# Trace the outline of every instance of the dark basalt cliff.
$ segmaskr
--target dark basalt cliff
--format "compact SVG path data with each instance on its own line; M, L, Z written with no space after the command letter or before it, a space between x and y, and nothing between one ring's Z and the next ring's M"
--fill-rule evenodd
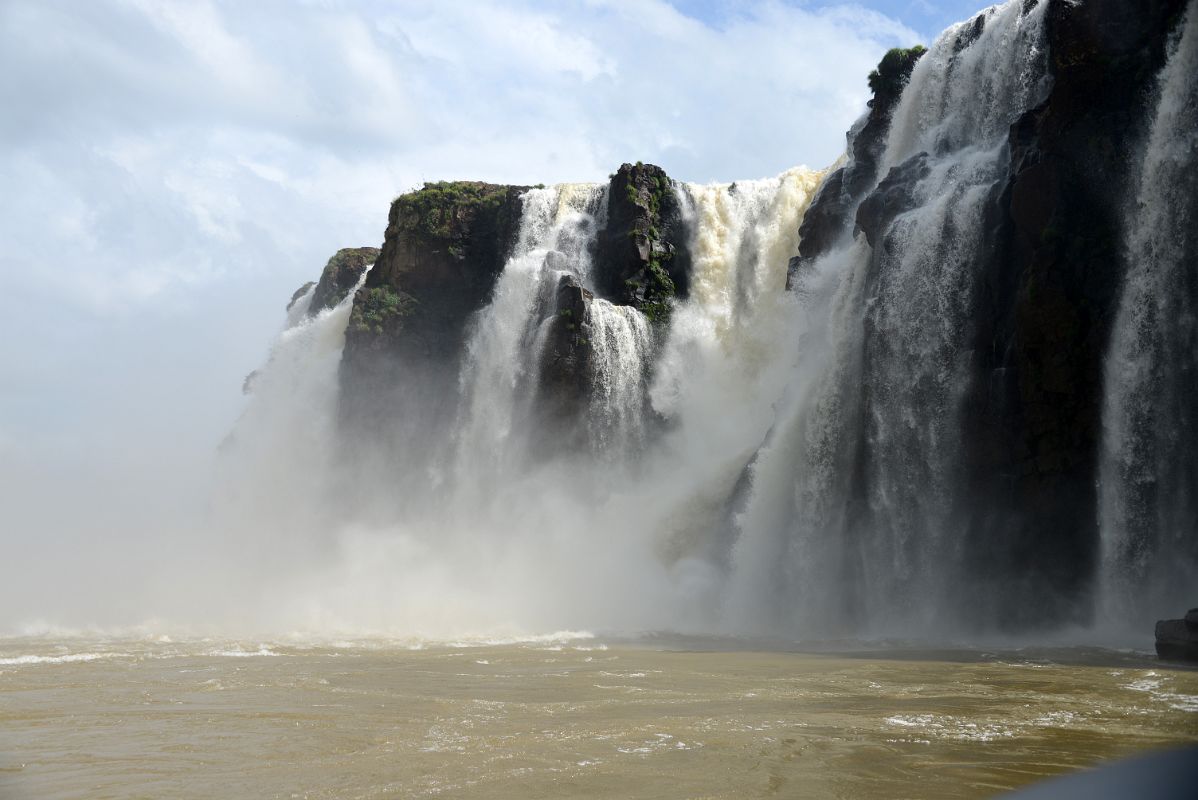
M346 359L352 363L360 352L402 353L406 356L442 362L459 354L465 320L486 303L516 236L520 217L520 196L528 187L494 185L476 182L426 183L423 189L398 197L392 204L383 246L376 263L355 298L347 338Z
M552 298L551 312L546 326L544 348L540 355L537 412L551 438L561 444L577 445L580 432L577 423L581 421L592 393L591 378L593 374L593 326L591 311L594 294L582 286L574 276L564 275L559 280Z
M868 78L873 96L869 103L869 112L848 134L848 159L846 164L828 175L807 212L800 227L799 253L791 259L788 274L788 288L792 287L797 272L804 264L825 253L838 241L853 232L854 212L864 195L876 182L892 114L914 65L926 51L921 45L907 49L896 48L889 51Z
M642 312L659 332L667 326L674 299L688 296L691 265L688 238L674 184L661 167L639 163L622 165L610 180L607 193L606 223L596 237L593 259L594 284L599 297L615 304L631 306ZM546 338L539 371L538 409L557 442L575 441L576 429L592 391L594 341L591 305L595 295L570 276L561 277L552 301L548 306Z
M1121 223L1135 188L1131 152L1145 138L1156 77L1165 62L1167 43L1185 8L1184 0L1134 4L1114 0L1049 3L1046 22L1051 90L1046 100L1011 126L1009 179L996 189L982 274L985 279L978 305L975 376L966 414L971 494L977 501L968 530L978 576L1003 576L1002 596L1042 598L1035 609L1013 601L995 614L1012 626L1024 626L1038 619L1082 621L1088 617L1099 548L1096 477L1102 436L1103 362L1126 268Z
M472 182L427 183L422 189L398 197L391 206L383 247L353 302L340 373L342 421L366 437L414 409L443 408L448 415L453 408L422 401L452 391L469 317L486 303L518 231L521 194L528 188ZM412 421L418 429L435 421Z

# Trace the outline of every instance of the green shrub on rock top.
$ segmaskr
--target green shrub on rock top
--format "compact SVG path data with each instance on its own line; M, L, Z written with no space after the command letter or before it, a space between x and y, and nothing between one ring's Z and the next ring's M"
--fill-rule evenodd
M871 71L868 77L869 87L876 101L888 106L899 98L916 61L926 53L926 48L920 44L910 48L893 48L886 53L875 70Z
M396 221L400 229L431 238L449 239L454 236L457 222L475 215L481 211L490 211L500 207L507 197L509 187L472 181L445 181L441 182L426 182L421 189L399 196L394 202Z

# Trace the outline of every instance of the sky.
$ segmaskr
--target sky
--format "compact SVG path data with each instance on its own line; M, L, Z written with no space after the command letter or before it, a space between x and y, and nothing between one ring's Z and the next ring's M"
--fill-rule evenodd
M772 175L798 164L826 167L843 151L845 129L865 110L867 74L887 48L924 42L986 4L961 0L871 0L840 2L605 0L478 2L467 0L258 0L0 0L0 288L6 301L0 319L0 504L8 513L10 537L50 536L57 513L89 504L152 515L202 477L204 461L241 411L241 378L263 360L282 321L285 302L339 247L380 245L390 199L426 180L469 179L521 183L602 180L625 160L659 163L675 178L706 183Z

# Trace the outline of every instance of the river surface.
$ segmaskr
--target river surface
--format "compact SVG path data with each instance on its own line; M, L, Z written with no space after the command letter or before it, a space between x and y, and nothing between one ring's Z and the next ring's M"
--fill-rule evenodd
M1198 672L1161 665L1148 654L1084 649L981 651L904 649L798 652L749 648L743 644L660 640L629 642L558 634L524 641L427 645L378 640L341 642L0 638L0 798L537 798L546 797L733 798L773 796L827 798L982 798L1126 754L1198 740Z

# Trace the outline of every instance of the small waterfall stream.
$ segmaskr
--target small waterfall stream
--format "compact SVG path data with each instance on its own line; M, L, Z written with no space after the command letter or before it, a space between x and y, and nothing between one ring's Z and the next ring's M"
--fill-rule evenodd
M1195 167L1198 147L1198 9L1193 2L1160 78L1155 118L1144 150L1138 190L1126 223L1126 248L1129 265L1105 369L1104 454L1101 477L1104 597L1107 618L1148 620L1174 614L1193 603L1198 578L1192 570L1198 559L1198 347L1198 183Z

